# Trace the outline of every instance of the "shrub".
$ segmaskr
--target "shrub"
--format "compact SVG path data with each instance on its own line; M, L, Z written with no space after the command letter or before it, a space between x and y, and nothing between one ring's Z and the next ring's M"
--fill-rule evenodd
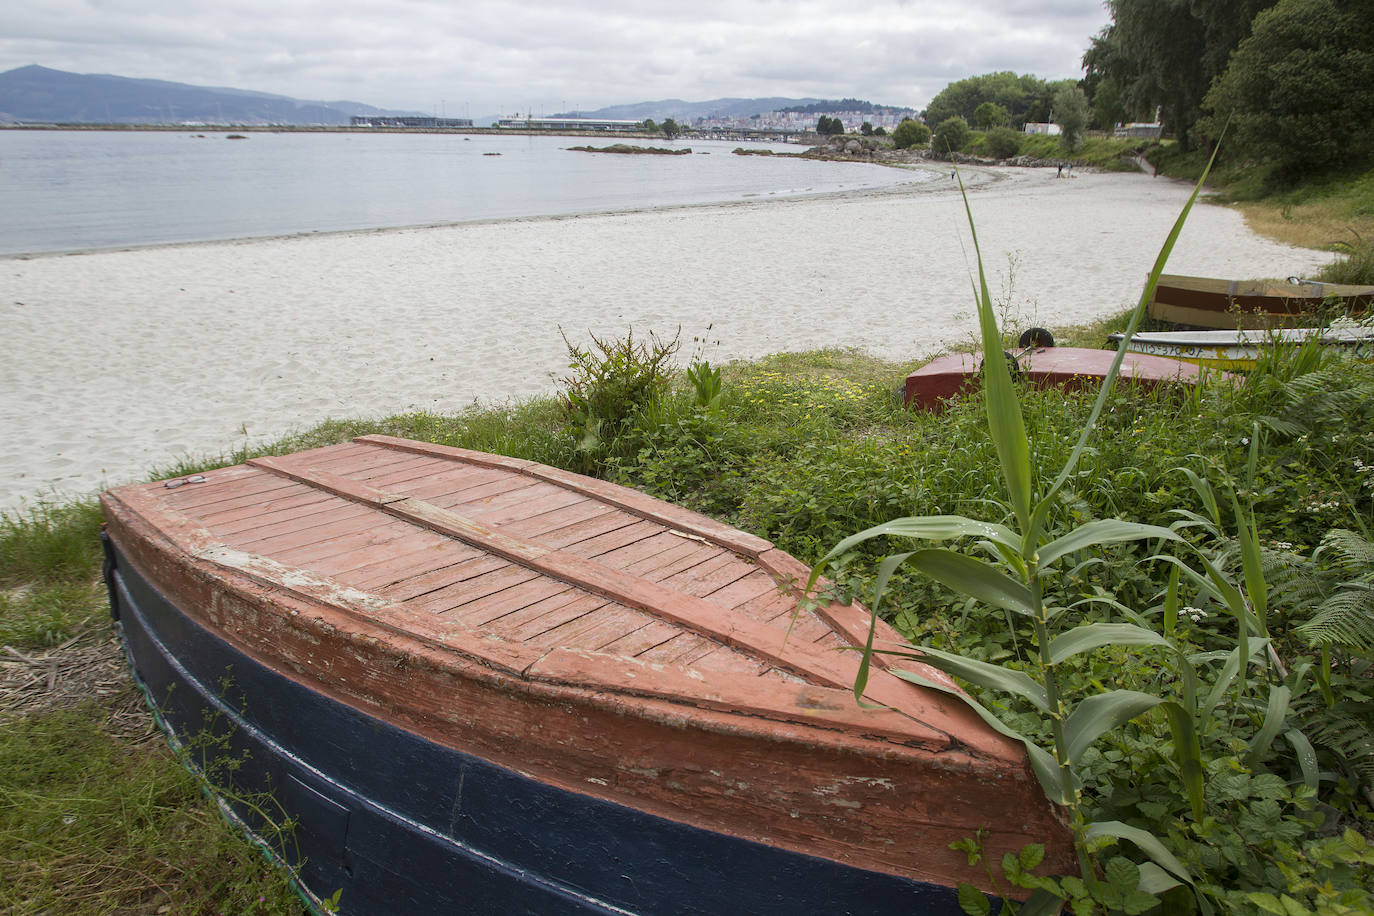
M680 331L668 342L651 333L647 342L634 340L632 329L620 340L598 338L591 333L592 347L585 347L572 343L561 330L568 350L572 374L562 380L564 385L563 397L574 434L579 437L578 451L584 456L584 470L594 470L604 459L617 456L617 440L636 418L656 407L670 388L673 357L680 346Z
M934 130L932 140L932 148L939 153L948 154L961 151L971 139L971 131L966 121L962 117L954 116L943 120Z
M1021 135L1016 131L1008 127L995 127L986 133L983 144L985 153L992 158L1001 159L1007 159L1017 155L1021 145Z
M911 119L905 119L892 132L894 146L899 149L918 147L924 147L931 137L931 131L924 123Z

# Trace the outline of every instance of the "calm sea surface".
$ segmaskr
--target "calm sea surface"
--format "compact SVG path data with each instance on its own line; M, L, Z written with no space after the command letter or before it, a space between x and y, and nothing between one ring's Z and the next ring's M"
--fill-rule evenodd
M612 140L480 135L251 133L244 140L228 140L225 133L0 130L0 254L45 252L615 210L879 187L926 178L925 174L869 165L731 155L738 145L761 149L761 144L712 141L663 144L694 149L692 156L630 156L579 153L566 148L578 144L604 145ZM798 151L800 147L772 146L777 151Z

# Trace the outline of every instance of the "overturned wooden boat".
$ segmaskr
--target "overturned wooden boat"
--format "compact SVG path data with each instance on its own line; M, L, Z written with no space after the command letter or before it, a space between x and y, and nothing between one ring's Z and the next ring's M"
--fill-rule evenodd
M1128 351L1172 358L1220 370L1250 370L1263 353L1279 347L1295 347L1310 344L1334 349L1364 360L1374 360L1374 326L1360 326L1356 325L1324 328L1276 328L1265 330L1220 330L1153 332L1139 332L1130 337ZM1108 336L1114 347L1120 348L1126 335L1115 332Z
M1287 281L1265 280L1230 280L1161 274L1148 307L1148 314L1154 319L1187 328L1231 330L1311 325L1324 313L1364 314L1374 307L1374 286L1357 286L1291 279Z
M387 437L369 436L348 443L105 493L107 582L136 676L178 741L213 723L226 754L242 755L223 794L225 810L262 834L260 814L236 800L264 790L295 824L285 858L308 896L337 899L343 913L959 912L953 886L985 877L948 845L985 827L992 861L1033 841L1048 844L1047 869L1074 869L1069 837L1030 771L1024 751L949 696L876 670L861 708L850 688L869 618L860 606L800 604L794 587L809 570L764 540L624 488L526 461Z
M1019 347L1008 351L1012 376L1035 386L1078 390L1097 387L1106 376L1116 355L1114 351L1067 347ZM937 358L908 375L903 390L906 404L922 409L941 410L948 399L974 391L981 384L982 356L975 353L954 353ZM1117 382L1149 389L1162 385L1197 384L1201 377L1200 366L1159 356L1127 352L1122 363Z

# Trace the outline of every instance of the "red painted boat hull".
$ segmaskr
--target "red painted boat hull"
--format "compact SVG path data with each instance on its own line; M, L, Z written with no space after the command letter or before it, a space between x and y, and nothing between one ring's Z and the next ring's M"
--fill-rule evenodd
M1017 361L1020 372L1029 383L1040 387L1051 386L1074 390L1096 387L1105 377L1116 355L1115 351L1064 347L1020 349L1009 351ZM978 386L982 360L979 354L955 353L938 358L910 374L905 382L905 400L909 405L928 410L941 410L948 399L974 391ZM1177 360L1144 354L1126 353L1118 377L1148 389L1159 385L1196 384L1203 375L1200 367Z

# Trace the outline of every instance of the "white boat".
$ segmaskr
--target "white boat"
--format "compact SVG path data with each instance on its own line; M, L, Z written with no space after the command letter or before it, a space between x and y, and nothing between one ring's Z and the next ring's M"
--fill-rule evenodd
M1279 328L1267 330L1214 330L1135 333L1129 342L1128 351L1167 357L1223 370L1251 369L1265 349L1277 346L1296 346L1312 342L1325 346L1337 347L1359 359L1374 360L1374 325L1350 324L1325 328ZM1121 332L1108 336L1114 348L1119 348L1124 337Z

